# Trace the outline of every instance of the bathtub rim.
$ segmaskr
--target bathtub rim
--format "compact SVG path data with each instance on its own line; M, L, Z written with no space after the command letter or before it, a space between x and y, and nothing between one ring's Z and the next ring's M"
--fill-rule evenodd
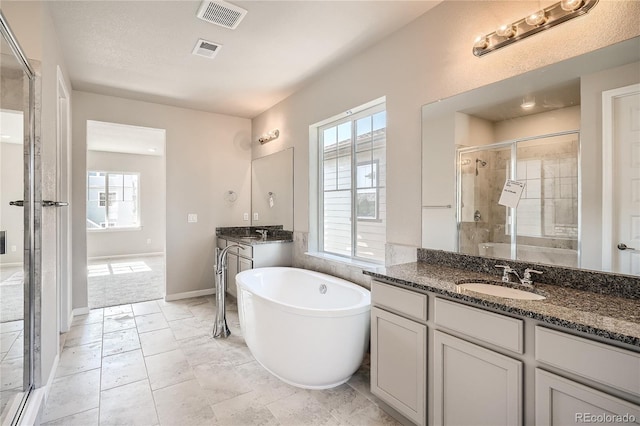
M314 317L333 317L337 318L342 317L355 316L365 314L369 315L371 308L371 295L369 290L350 281L337 277L323 273L305 269L292 267L265 267L247 270L236 274L236 283L238 298L239 299L242 291L246 291L265 303L272 305L278 309L303 316ZM245 282L245 278L254 274L271 270L269 271L282 270L296 270L331 281L338 285L349 287L358 292L362 295L362 299L359 303L349 306L341 308L311 308L301 307L285 303L266 296L253 291L249 283Z

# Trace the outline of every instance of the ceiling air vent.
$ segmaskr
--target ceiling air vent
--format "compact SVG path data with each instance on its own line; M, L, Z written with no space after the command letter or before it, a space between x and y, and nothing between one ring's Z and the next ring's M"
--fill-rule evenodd
M199 39L194 48L192 52L195 55L202 56L210 59L214 58L222 46L218 44L201 39Z
M224 1L214 1L204 0L197 13L197 17L205 21L230 29L235 29L246 14L247 11L239 7Z

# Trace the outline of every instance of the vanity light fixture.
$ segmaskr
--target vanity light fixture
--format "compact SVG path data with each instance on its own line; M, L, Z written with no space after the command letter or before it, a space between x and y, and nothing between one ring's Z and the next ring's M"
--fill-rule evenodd
M280 133L278 129L274 129L265 134L258 138L258 142L262 144L264 144L278 138Z
M479 57L493 51L534 34L550 28L573 18L586 14L597 4L598 0L563 0L548 7L532 13L526 17L510 24L502 25L492 33L482 36L476 38L473 45L473 54Z

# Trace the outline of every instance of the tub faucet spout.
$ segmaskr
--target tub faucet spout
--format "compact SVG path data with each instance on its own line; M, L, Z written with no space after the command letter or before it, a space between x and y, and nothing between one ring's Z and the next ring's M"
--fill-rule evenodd
M243 246L237 244L233 244L222 249L216 248L215 282L216 286L216 317L213 329L213 338L227 338L231 333L227 325L226 318L225 289L227 262L227 254L229 249L236 248L244 250Z

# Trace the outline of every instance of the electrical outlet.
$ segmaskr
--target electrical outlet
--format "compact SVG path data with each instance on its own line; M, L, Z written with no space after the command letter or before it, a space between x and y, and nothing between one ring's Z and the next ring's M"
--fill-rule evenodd
M188 213L188 223L197 223L198 219L197 216L198 215L194 213L190 213L189 215Z
M256 212L254 212L253 215L253 220L254 220L258 221L259 219L259 214Z
M152 241L150 238L146 240L146 244L149 245L153 242Z
M11 251L12 252L16 252L17 250L17 246L15 245L13 245L10 247Z
M249 215L248 213L244 213L243 215L243 219L244 221L248 221L249 219Z

